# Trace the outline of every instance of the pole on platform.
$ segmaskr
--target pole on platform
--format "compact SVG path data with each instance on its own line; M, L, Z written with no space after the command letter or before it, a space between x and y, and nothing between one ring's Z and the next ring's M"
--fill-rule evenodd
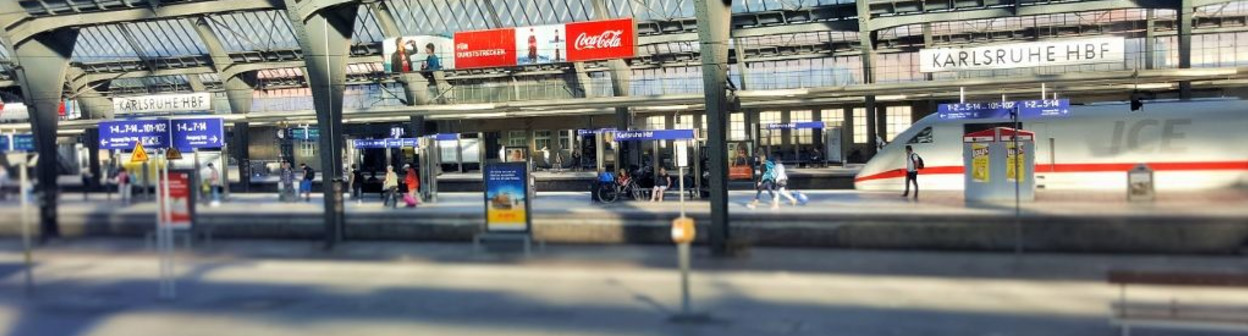
M1015 195L1014 194L1015 202L1015 245L1014 249L1017 256L1021 256L1023 252L1021 210L1020 194L1021 184L1021 180L1024 176L1021 163L1023 153L1019 147L1018 139L1020 130L1019 115L1019 108L1017 103L1011 113L1013 121L1014 133L1011 138L1013 146L1014 158L1013 162L1009 162L1008 164L1014 165ZM1009 157L1009 151L1007 151L1007 157Z
M965 89L964 87L960 87L959 90L959 103L965 103Z
M22 154L22 158L18 164L19 168L20 188L19 192L21 211L21 225L24 253L25 275L25 291L27 296L32 296L34 292L33 265L32 254L31 231L29 224L29 183L28 168L26 155Z
M681 275L681 314L687 316L692 315L689 280L690 266L690 242L683 242L678 244L678 252L679 264ZM680 218L686 218L685 199L685 189L684 180L685 166L679 167L679 176Z

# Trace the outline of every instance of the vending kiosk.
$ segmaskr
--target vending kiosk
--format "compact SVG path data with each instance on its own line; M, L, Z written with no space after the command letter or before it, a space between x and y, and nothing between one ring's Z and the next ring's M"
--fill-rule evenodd
M1003 127L999 127L986 130L964 134L964 195L967 202L1014 201L1016 194L1020 200L1027 201L1034 200L1035 191L1034 164L1034 132ZM1016 142L1020 150L1015 150Z

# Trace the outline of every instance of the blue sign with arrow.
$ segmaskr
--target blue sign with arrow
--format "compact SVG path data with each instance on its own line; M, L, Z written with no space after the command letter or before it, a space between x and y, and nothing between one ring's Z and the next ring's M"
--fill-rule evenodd
M177 119L171 120L173 136L173 145L179 149L184 150L189 150L197 148L223 148L225 140L223 120L220 118L197 118L195 119Z
M319 140L320 136L319 132L319 128L311 127L306 128L296 128L292 129L292 139L297 140L314 141Z
M1012 111L1017 110L1019 114L1019 119L1031 119L1053 117L1064 117L1069 115L1069 99L1047 99L1045 100L1036 100L1014 101L982 103L966 103L944 104L939 105L937 113L940 119L949 120L1009 118Z
M170 144L169 122L165 120L119 120L100 122L99 127L100 149L115 150L132 150L136 143L141 143L147 148L167 148Z
M352 141L355 149L379 149L390 148L419 147L418 138L393 138L391 139L358 139Z

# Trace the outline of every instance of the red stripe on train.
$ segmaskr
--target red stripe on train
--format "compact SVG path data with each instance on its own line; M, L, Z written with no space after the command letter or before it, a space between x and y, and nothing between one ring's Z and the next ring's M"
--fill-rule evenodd
M1219 162L1167 162L1147 163L1155 171L1188 171L1211 170L1248 170L1248 161L1223 161ZM1103 172L1125 172L1135 167L1137 164L1127 163L1087 163L1083 164L1070 164L1036 165L1036 172L1072 173ZM895 169L875 174L856 178L855 182L904 177L905 169ZM920 173L925 175L934 174L964 174L964 166L941 166L922 169Z

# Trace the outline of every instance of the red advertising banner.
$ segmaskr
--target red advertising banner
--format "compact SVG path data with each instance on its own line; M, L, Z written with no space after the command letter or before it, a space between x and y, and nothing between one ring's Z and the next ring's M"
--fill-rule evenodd
M566 24L567 61L582 61L627 58L636 56L636 26L632 18L570 23Z
M190 186L190 181L189 174L184 172L169 172L169 193L171 213L169 217L171 219L169 223L164 224L175 229L190 229L192 221L191 217ZM163 211L164 201L163 196L159 205ZM163 194L158 190L158 195Z
M516 62L515 51L515 28L504 28L502 29L462 32L454 33L454 44L455 52L454 56L456 68L465 69L470 68L514 66Z

